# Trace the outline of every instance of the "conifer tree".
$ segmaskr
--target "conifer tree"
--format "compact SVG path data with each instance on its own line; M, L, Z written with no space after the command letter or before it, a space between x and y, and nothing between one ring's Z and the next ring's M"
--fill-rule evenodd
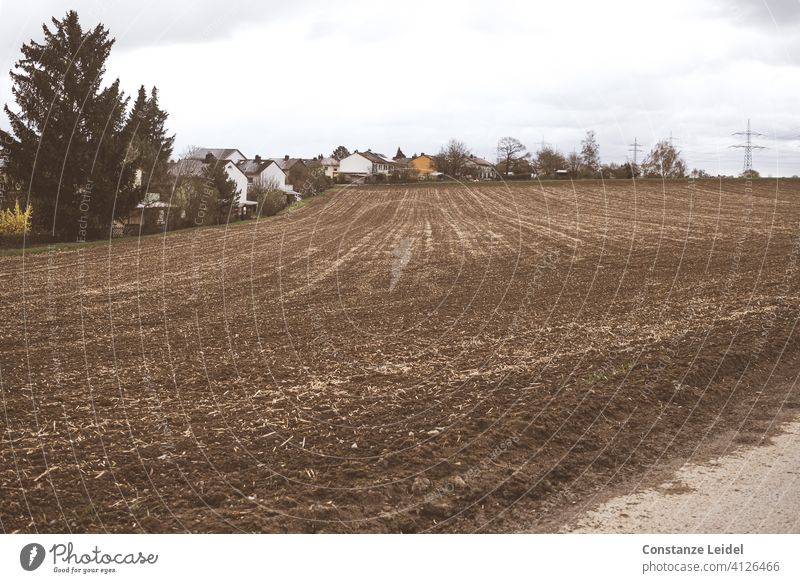
M144 86L141 86L127 120L124 132L128 144L126 162L139 176L135 190L137 202L142 199L147 192L160 190L167 185L167 167L174 145L174 136L167 136L166 123L168 114L159 107L157 88L153 87L148 97Z
M57 238L70 239L81 233L98 235L107 231L113 218L126 215L132 204L127 195L132 186L132 172L124 166L125 145L123 135L127 99L119 87L119 79L103 88L105 65L114 41L101 23L87 32L82 29L76 12L70 10L62 20L52 19L52 27L43 24L43 42L32 40L21 47L22 56L11 73L16 107L5 105L5 112L9 119L13 135L6 135L7 172L20 185L38 211L33 215L36 228Z
M204 177L207 181L214 189L217 195L218 213L218 223L226 223L236 218L241 194L237 186L236 182L229 177L225 169L226 161L217 160L210 152L205 160Z

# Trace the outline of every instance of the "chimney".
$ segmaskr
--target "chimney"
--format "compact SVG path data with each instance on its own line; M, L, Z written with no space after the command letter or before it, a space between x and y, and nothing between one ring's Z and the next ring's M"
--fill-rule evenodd
M289 155L285 155L284 157L284 161L288 161L289 159Z
M255 159L254 157L255 162L261 162L262 159L260 155L255 155Z

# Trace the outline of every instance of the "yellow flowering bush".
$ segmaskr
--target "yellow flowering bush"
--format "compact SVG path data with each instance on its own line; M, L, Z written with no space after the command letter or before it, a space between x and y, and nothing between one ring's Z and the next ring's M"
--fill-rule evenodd
M29 233L31 228L32 205L28 204L24 212L21 208L18 199L13 209L0 209L0 236L15 235L21 235Z

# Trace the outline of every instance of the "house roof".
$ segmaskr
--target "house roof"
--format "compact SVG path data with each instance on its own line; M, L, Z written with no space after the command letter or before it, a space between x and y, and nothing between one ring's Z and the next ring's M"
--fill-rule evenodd
M287 171L291 170L297 163L301 163L305 165L302 159L298 158L289 158L283 157L281 158L271 158L270 160L274 161L282 170Z
M202 176L204 168L208 165L204 160L190 158L180 160L175 163L170 165L168 169L168 173L173 176ZM235 164L229 160L219 160L219 162L223 162L223 167L229 165L239 171L245 173Z
M395 164L390 160L386 159L385 157L380 154L374 153L370 151L363 152L356 152L373 163L384 164Z
M173 176L201 176L206 163L202 160L189 158L185 158L177 161L169 166L168 173Z
M231 155L237 153L244 158L247 158L238 149L232 148L199 148L188 157L191 159L204 160L209 153L219 160L225 160L229 159Z
M328 166L337 167L340 165L340 161L335 158L331 157L327 157L319 160L320 164L324 166Z
M485 166L494 167L494 165L486 160L478 157L476 156L470 156L469 161L479 166Z
M237 167L248 176L256 176L261 174L269 165L274 164L279 168L281 167L273 159L263 159L257 160L244 160L237 163Z

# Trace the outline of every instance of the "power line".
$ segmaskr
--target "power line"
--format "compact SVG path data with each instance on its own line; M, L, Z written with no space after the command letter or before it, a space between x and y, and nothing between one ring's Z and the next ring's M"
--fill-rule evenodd
M672 132L671 130L669 136L668 140L671 147L674 147L674 141L677 140L678 140L678 138L674 138L672 134Z
M632 147L628 151L633 153L633 165L636 166L638 162L638 155L639 151L644 151L641 148L642 144L639 144L636 137L633 144L628 145Z
M759 137L765 135L751 130L750 119L748 119L746 131L735 132L731 135L745 137L745 142L740 144L731 145L730 148L735 148L744 149L745 155L744 153L743 175L747 176L752 170L752 151L755 149L766 149L765 147L758 145L752 143L752 137Z

